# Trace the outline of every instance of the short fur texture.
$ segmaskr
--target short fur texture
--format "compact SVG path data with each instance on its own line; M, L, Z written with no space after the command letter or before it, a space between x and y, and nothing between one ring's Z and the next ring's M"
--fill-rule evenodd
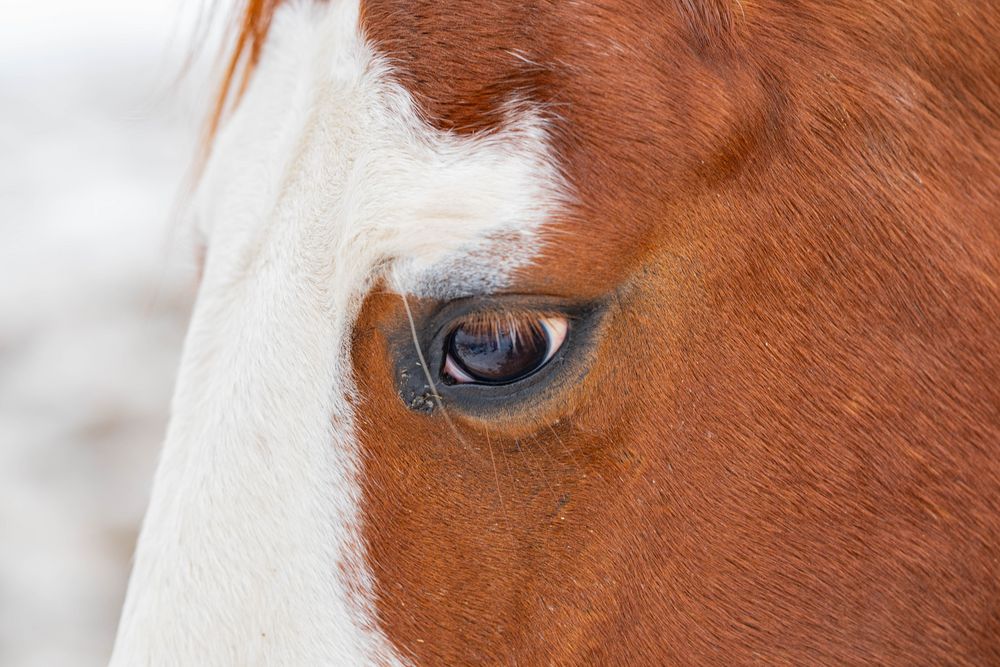
M225 612L342 637L355 653L318 652L292 635L260 640L242 662L338 656L350 661L428 664L984 665L1000 663L1000 319L1000 17L991 3L926 0L729 0L599 1L363 0L360 25L397 102L372 104L327 89L292 56L321 29L278 13L248 90L218 139L219 158L203 186L226 204L204 210L215 230L202 301L195 318L174 421L119 640L168 664L178 653L154 633L205 626L206 594L246 555L227 540L253 532L200 535L210 560L186 553L186 567L205 576L179 581L153 577L152 554L170 552L184 526L159 518L177 495L179 469L209 484L246 465L262 474L241 477L241 491L195 504L242 517L289 493L311 508L295 535L347 568L318 581L340 592L328 598L303 593L318 563L281 550L291 588L266 578L226 601ZM415 330L464 290L606 306L579 376L495 416L463 414L460 404L416 412L399 399L395 343L412 314ZM434 148L469 166L415 190L434 159L395 160L415 133L372 125L338 124L390 108ZM214 467L211 447L177 461L170 444L226 420L235 405L256 419L235 424L228 465ZM344 237L344 210L373 211L397 186L413 194L379 222ZM367 204L356 209L344 176L346 156L372 156L364 179ZM246 45L262 44L275 2L249 2ZM306 440L323 462L286 470L282 451ZM282 447L260 447L277 426L261 415L294 414L303 431L281 431ZM133 621L145 598L170 599L170 616ZM231 646L206 633L198 644L224 664ZM276 513L262 543L290 545ZM252 178L278 168L273 155L296 156L282 178ZM344 299L329 306L311 290L329 288ZM353 611L330 615L352 587ZM290 245L278 241L302 226L313 231ZM282 350L281 363L261 374L270 350ZM234 302L257 317L231 318ZM340 150L372 142L385 151ZM475 250L455 255L454 236ZM303 595L317 615L304 623Z
M429 128L417 115L407 92L387 78L385 65L358 33L358 3L345 0L327 5L293 4L276 15L271 38L239 107L221 131L196 198L194 211L209 250L175 395L172 420L140 541L112 664L245 665L399 664L403 662L377 625L358 509L361 491L350 353L352 327L364 296L378 279L403 294L448 298L504 288L510 273L529 258L540 241L540 225L558 205L560 181L548 162L544 127L521 108L489 137L459 138Z

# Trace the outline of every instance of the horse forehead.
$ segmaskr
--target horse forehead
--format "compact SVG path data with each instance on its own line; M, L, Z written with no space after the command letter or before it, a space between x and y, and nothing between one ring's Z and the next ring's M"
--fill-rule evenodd
M424 120L408 89L399 83L392 67L360 32L357 2L338 2L327 5L291 4L278 11L262 58L241 103L219 135L196 201L197 215L210 239L221 237L249 275L247 263L274 237L296 238L302 247L296 258L341 284L367 284L375 277L384 277L395 291L440 299L501 290L546 240L543 225L558 215L569 193L550 147L547 122L529 100L512 98L492 128L470 137L435 128Z
M573 298L596 298L616 290L651 252L660 251L676 224L671 206L683 196L682 188L692 189L691 165L713 164L721 147L742 142L746 116L756 112L760 97L756 81L743 79L694 53L692 28L685 26L686 3L644 3L641 7L614 0L602 2L436 2L432 0L362 0L362 29L371 44L393 64L393 76L405 87L425 118L436 128L466 137L492 131L505 116L510 100L530 99L549 122L550 151L574 193L530 269L516 274L523 292L541 291ZM700 29L711 30L718 21L688 21Z
M566 102L567 83L560 73L592 69L595 63L589 57L590 52L626 51L617 34L621 23L630 21L629 13L610 8L616 3L601 3L607 13L602 13L589 2L548 3L531 0L514 3L480 2L436 2L432 0L363 0L362 28L377 49L391 56L399 77L416 96L431 122L459 133L478 132L496 125L503 105L514 94L527 95L558 104ZM592 91L595 98L606 97L608 90ZM573 90L575 104L586 89Z

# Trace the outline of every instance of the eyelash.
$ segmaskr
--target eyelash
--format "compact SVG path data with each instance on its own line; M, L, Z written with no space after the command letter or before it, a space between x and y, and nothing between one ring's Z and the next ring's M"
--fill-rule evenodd
M487 311L470 315L455 324L452 329L464 328L475 334L488 334L495 337L507 331L511 331L514 335L515 340L531 334L543 332L540 320L548 316L543 313L511 312L513 311L497 312Z

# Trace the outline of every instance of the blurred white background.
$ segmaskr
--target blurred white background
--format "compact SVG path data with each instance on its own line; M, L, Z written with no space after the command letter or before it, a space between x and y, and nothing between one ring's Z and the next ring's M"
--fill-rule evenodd
M175 369L194 290L193 259L182 225L175 219L206 106L207 86L218 50L217 30L201 14L212 2L200 0L0 0L0 277L0 666L102 665L107 661L127 578L131 554L165 425ZM196 38L209 40L203 54L179 81ZM222 19L228 2L215 2Z

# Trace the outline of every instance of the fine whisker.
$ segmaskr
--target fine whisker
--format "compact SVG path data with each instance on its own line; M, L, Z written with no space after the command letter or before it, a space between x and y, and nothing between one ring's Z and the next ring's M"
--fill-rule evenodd
M414 319L405 293L401 295L407 317L412 338L418 358L419 362L432 393L433 398L452 431L467 452L472 450L454 423L447 411L444 405L421 348L417 334Z

